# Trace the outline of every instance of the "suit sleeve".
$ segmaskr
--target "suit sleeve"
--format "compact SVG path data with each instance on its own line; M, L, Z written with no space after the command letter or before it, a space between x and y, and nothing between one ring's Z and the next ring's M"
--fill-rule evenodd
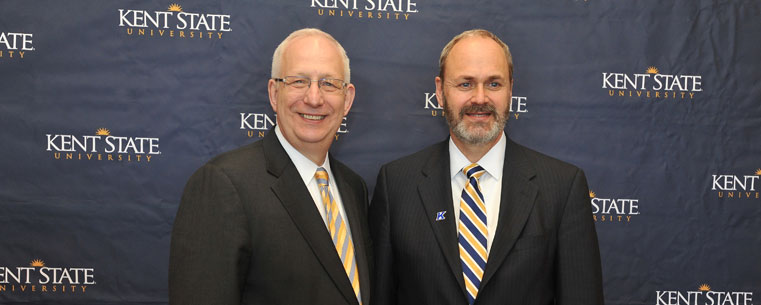
M602 275L598 241L590 203L588 186L584 173L578 169L572 183L562 215L558 235L557 292L557 305L592 305L603 304Z
M390 234L389 207L385 169L383 166L380 171L371 203L369 213L370 223L370 230L374 248L374 266L375 274L372 283L372 290L371 292L373 305L386 305L395 304L396 298L396 287L393 262L393 250L391 245Z
M169 302L174 305L197 304L240 304L241 291L245 281L251 248L246 217L237 192L229 177L219 168L213 165L207 164L194 173L186 185L174 224L171 241L169 265Z

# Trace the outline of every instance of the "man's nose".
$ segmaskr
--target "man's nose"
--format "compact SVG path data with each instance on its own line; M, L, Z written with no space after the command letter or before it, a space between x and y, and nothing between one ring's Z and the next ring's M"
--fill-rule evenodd
M319 82L313 81L312 82L307 90L305 97L305 103L313 107L318 107L323 104L323 100L318 83Z
M472 101L475 104L482 104L486 103L486 92L485 85L483 84L478 84L475 89L474 94Z

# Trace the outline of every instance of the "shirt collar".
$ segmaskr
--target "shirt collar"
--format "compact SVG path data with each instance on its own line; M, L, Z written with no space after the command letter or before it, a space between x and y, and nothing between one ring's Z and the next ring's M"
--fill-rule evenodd
M506 136L503 131L500 137L500 139L477 163L486 170L486 173L498 180L502 178L506 149ZM450 179L453 179L457 174L461 172L464 167L470 165L471 163L458 148L450 137L449 142L450 170Z
M291 160L294 164L305 184L308 184L314 177L316 170L321 167L325 168L329 175L329 178L332 178L332 173L330 169L329 159L326 155L325 161L322 165L318 165L313 162L292 146L284 137L278 125L274 126L274 127L277 138Z

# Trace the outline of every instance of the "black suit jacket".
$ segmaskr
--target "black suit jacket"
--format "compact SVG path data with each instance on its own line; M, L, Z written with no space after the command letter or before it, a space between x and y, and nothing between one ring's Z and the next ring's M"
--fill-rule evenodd
M585 176L580 169L521 146L508 139L506 150L498 224L475 304L558 305L594 305L603 303L601 267L598 245ZM456 223L454 218L449 167L448 141L444 141L412 155L385 165L380 170L370 210L370 229L373 237L376 275L373 281L373 305L400 304L467 304L462 269L459 256ZM438 211L446 211L444 220L435 221Z
M296 168L279 142L274 132L269 132L262 140L215 157L192 175L185 188L172 232L169 269L169 298L171 304L358 304L351 285L323 221ZM353 238L363 303L368 304L370 293L369 231L367 225L367 194L365 182L346 166L331 158L330 162L334 181L338 186Z

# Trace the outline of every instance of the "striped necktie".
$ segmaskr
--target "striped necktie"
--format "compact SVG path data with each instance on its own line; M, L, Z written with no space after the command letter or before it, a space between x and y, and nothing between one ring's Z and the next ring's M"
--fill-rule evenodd
M459 220L458 230L459 250L465 283L469 304L473 304L478 292L483 275L487 259L487 238L488 234L487 227L486 211L484 203L484 199L478 180L486 171L478 164L474 163L463 168L463 172L467 177L468 180L461 194Z
M328 229L337 252L342 262L346 273L351 283L359 304L362 304L360 291L359 280L354 248L351 236L346 224L343 220L338 208L337 204L329 188L329 180L327 171L321 167L316 170L315 177L323 203L325 204L326 209Z

